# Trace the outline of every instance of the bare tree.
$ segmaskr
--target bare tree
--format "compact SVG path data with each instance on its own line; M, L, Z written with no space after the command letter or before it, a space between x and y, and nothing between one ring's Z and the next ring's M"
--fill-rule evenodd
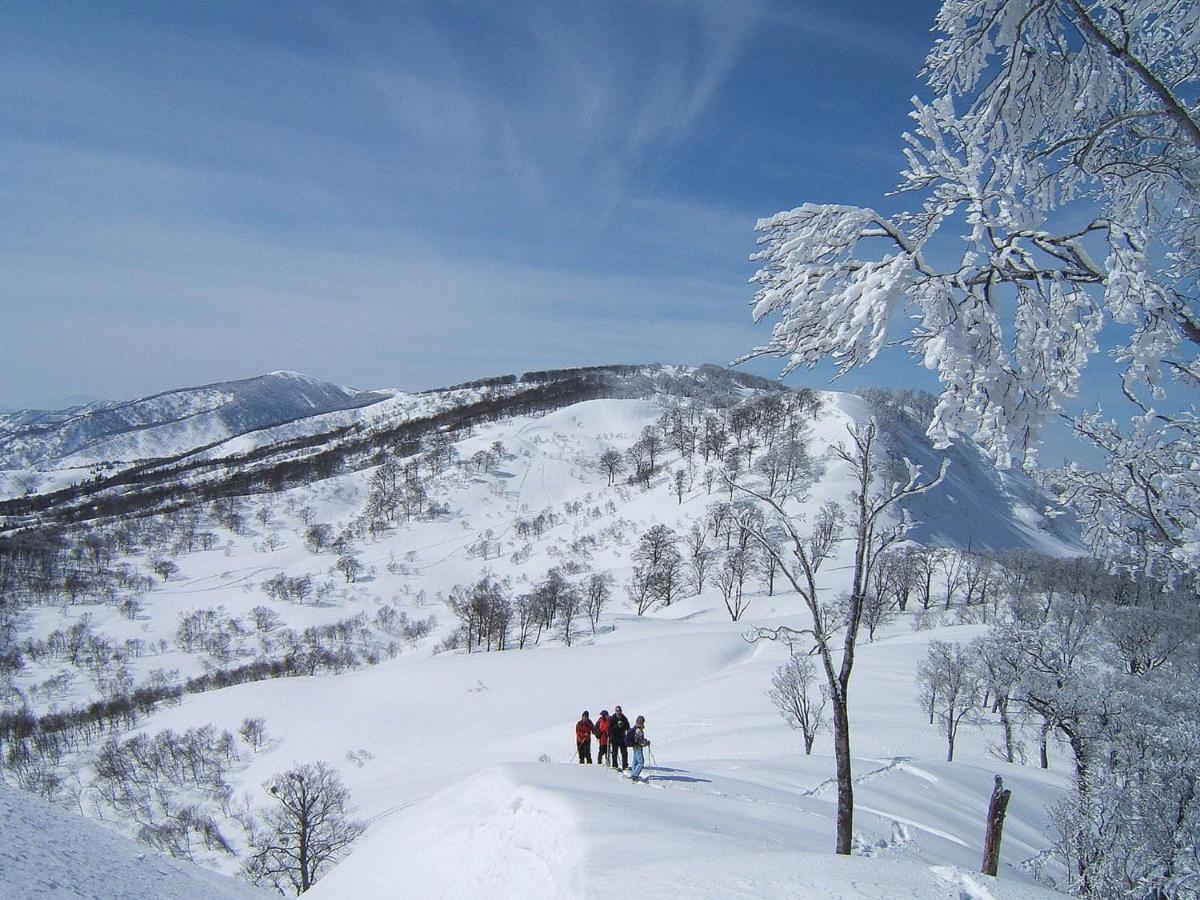
M738 447L732 447L726 451L723 461L723 470L722 474L728 486L730 501L736 489L736 483L739 476L742 472L742 455Z
M633 468L633 481L642 482L648 484L653 471L653 467L650 461L651 455L643 442L639 440L629 447L626 452L626 456Z
M335 770L323 762L298 766L286 772L273 776L264 786L277 803L262 814L250 840L252 854L244 865L244 873L253 883L271 886L283 893L290 888L298 895L308 890L319 878L365 830L365 825L349 817L350 793Z
M812 638L824 670L831 699L838 795L836 853L850 855L853 835L853 789L848 708L849 689L864 602L877 558L906 534L909 524L906 517L889 527L883 517L903 500L935 488L945 476L946 460L934 480L921 481L921 467L908 462L908 481L879 484L880 474L876 459L877 422L847 426L851 444L834 447L833 455L849 467L856 487L850 499L853 510L854 567L843 623L829 622L829 612L821 600L817 584L817 570L829 557L841 535L842 513L834 503L823 506L808 537L801 536L794 516L785 509L783 502L738 485L739 489L761 501L774 512L776 522L788 535L794 564L785 559L763 526L747 522L749 532L765 551L775 555L781 571L808 606L813 621L810 630L756 628L750 639L776 639L808 633ZM840 663L835 667L833 641L838 624L844 627Z
M802 732L806 756L811 754L816 735L827 725L824 714L829 698L828 688L824 685L815 685L817 674L811 656L798 653L793 649L787 663L777 669L772 679L772 686L768 694L789 726Z
M255 753L267 742L266 724L264 719L260 717L249 717L244 719L237 732Z
M624 461L621 454L617 451L613 449L608 449L602 453L599 459L599 464L602 470L607 474L608 482L610 486L614 483L616 476L624 469Z
M944 608L949 610L955 597L965 585L964 575L966 567L966 554L951 548L944 548L937 552L937 565L943 576L944 602Z
M570 584L562 592L559 599L557 622L559 634L566 646L571 647L577 634L576 626L579 613L584 601L583 595L575 585Z
M541 605L539 594L535 591L518 597L514 603L514 616L518 645L518 649L524 649L527 641L534 630L540 618L540 609Z
M728 432L724 423L718 416L709 413L705 417L703 425L703 432L701 438L701 450L705 464L709 463L710 457L721 458L725 450L728 440Z
M589 577L584 586L585 603L591 629L595 635L599 618L611 595L611 587L613 579L610 573L594 573Z
M918 545L910 551L913 568L913 583L923 609L927 610L931 608L933 597L933 577L937 569L938 549Z
M643 428L638 441L643 447L647 455L649 469L652 473L656 466L657 456L665 450L663 442L657 429L653 426L648 425Z
M336 567L340 573L344 576L347 583L353 583L361 572L363 567L359 558L351 553L342 554L337 560Z
M151 568L153 572L161 577L164 582L168 580L179 571L179 567L177 563L170 559L163 557L157 557L151 560Z
M643 615L656 601L654 589L654 572L646 567L635 565L632 575L626 585L626 591L638 615Z
M746 581L756 572L756 562L755 555L747 545L736 546L722 557L721 564L716 573L716 581L721 591L724 602L733 622L738 622L751 601L745 594Z
M692 528L685 537L688 563L691 569L693 581L697 594L703 590L705 578L712 562L714 554L707 542L707 532L697 523L693 523Z
M681 505L683 496L687 493L687 474L682 468L675 471L672 478L672 491L677 497L678 504Z
M871 577L869 587L862 604L862 621L866 628L869 642L873 642L877 629L895 620L898 613L893 597L889 568L894 555L890 554L880 558Z
M311 553L318 554L328 547L332 538L332 527L324 523L316 523L308 526L305 532L305 543Z
M512 605L507 596L507 581L499 581L486 574L474 584L468 586L456 585L451 591L445 602L453 614L459 618L468 653L478 649L504 651L513 614Z
M681 595L685 583L683 559L677 547L678 539L675 531L660 523L643 534L631 557L635 565L633 575L627 586L627 590L640 615L657 603L668 606Z

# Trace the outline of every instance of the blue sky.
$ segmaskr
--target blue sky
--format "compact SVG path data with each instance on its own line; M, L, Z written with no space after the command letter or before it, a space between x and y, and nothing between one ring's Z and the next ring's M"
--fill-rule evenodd
M935 4L696 2L627 3L11 4L0 40L0 188L3 329L0 333L0 404L37 404L74 391L114 398L287 367L351 385L423 387L509 370L612 361L727 362L766 336L748 317L754 219L808 199L874 201L894 183L908 99L914 92Z
M900 146L937 4L766 0L601 2L411 2L383 3L8 3L0 36L0 309L0 405L45 405L69 393L122 399L172 387L292 369L352 386L430 387L501 372L605 362L728 362L768 337L749 317L755 219L809 200L887 206L902 161ZM898 351L840 383L935 386L930 376ZM793 379L825 384L829 370ZM751 369L775 375L779 365L763 361Z

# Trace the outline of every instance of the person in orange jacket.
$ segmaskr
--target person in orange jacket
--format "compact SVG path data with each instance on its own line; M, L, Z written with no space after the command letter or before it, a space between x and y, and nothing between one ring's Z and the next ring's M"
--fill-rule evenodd
M586 709L575 727L575 731L579 760L580 764L592 764L591 747L591 740L594 726Z
M601 765L605 765L609 746L609 734L610 720L607 710L602 710L598 718L595 723L595 731L598 741L597 763Z

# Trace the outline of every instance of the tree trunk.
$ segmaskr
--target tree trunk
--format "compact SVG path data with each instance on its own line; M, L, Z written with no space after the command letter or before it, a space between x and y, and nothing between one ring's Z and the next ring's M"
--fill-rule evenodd
M997 875L1004 820L1012 790L1004 790L1001 776L995 776L995 782L988 809L981 873L995 877Z
M1007 762L1011 763L1015 763L1015 751L1012 724L1008 714L1008 699L1005 697L998 702L998 708L1004 739L1005 753Z
M833 707L833 729L838 799L836 819L837 832L835 853L845 855L851 855L853 823L853 790L848 712L846 699L835 695L832 699Z
M1044 720L1040 733L1040 745L1039 749L1040 757L1040 767L1043 769L1048 769L1048 734L1051 726L1049 721Z

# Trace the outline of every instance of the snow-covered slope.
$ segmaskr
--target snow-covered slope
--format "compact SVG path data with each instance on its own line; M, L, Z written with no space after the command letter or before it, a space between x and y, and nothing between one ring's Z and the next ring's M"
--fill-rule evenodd
M0 897L46 900L215 900L263 900L278 896L187 862L162 855L96 823L61 810L35 796L0 782Z
M906 506L916 524L908 536L911 540L931 546L943 546L985 552L1025 548L1056 555L1070 555L1080 551L1080 533L1074 517L1049 510L1050 498L1020 469L998 470L982 450L967 440L958 440L946 450L937 450L924 432L924 423L909 416L897 416L891 411L880 419L887 423L884 428L890 452L920 465L927 472L936 472L943 458L950 460L945 479L938 490L916 496ZM877 411L855 394L830 394L832 401L850 417L861 422Z
M171 456L228 439L235 435L331 411L358 408L383 400L389 394L355 391L292 372L275 372L249 379L174 390L132 401L94 404L69 410L48 412L26 411L0 416L0 469L49 467L74 468Z
M341 772L368 833L314 889L314 897L560 897L593 890L597 881L633 885L647 897L942 897L973 900L1047 896L1024 865L1048 845L1048 806L1069 782L1071 769L1053 744L1049 771L999 762L989 750L995 735L981 728L961 734L955 762L946 764L944 740L917 705L916 667L932 639L969 641L981 628L908 612L860 647L851 699L859 840L856 859L833 858L832 753L826 733L808 758L765 694L786 648L742 639L748 625L805 627L801 600L755 582L743 621L732 623L712 583L699 594L638 617L623 593L638 535L660 522L683 534L725 495L693 473L681 498L672 492L674 472L690 470L688 461L669 451L651 485L610 484L595 462L605 448L625 449L663 412L662 396L641 397L573 402L556 409L477 423L460 434L455 449L463 461L499 442L506 450L494 467L453 466L425 483L444 511L353 539L364 572L351 584L337 574L333 549L306 550L304 532L315 521L340 532L364 512L374 467L343 473L245 503L240 531L204 521L217 537L208 550L176 551L179 572L147 593L134 617L92 598L29 610L23 633L43 636L82 621L120 646L138 642L151 649L126 661L135 684L161 669L193 676L218 663L208 654L183 652L175 640L180 617L196 609L213 609L245 626L225 666L246 662L260 653L250 611L265 605L297 632L358 616L373 623L386 606L416 619L439 618L434 633L375 665L337 675L268 680L186 696L181 706L159 709L134 729L151 733L208 725L234 732L246 717L265 718L269 741L257 752L244 751L232 771L234 794L267 804L262 782L297 763L327 761ZM539 646L496 653L435 652L456 625L440 598L488 572L519 596L556 567L613 574L616 591L594 635L585 623L574 647L548 634ZM1032 484L991 474L967 454L962 485L928 500L916 515L928 538L952 545L1018 547L1064 554L1077 548L1041 522ZM613 773L572 763L574 722L584 707L594 713L617 704L646 718L654 752L649 785L633 785ZM1000 880L977 876L983 815L995 773L1013 789ZM817 458L871 411L857 398L828 393L808 439ZM29 665L17 685L40 704L87 701L95 688L81 676L57 696L37 690L61 665L49 659ZM268 599L262 585L276 575L312 579L323 594L301 605ZM846 502L852 484L845 468L829 460L807 503ZM847 547L826 568L822 586L831 598L846 587ZM907 456L923 450L919 433L896 432ZM521 524L546 511L545 533L528 533ZM413 415L412 409L379 413L397 397L355 415ZM231 872L236 861L218 856L206 861ZM227 822L230 842L244 851L235 826ZM478 553L484 535L493 549Z
M863 856L842 859L820 850L831 813L828 798L813 798L792 782L795 774L781 765L772 774L785 784L763 784L761 769L749 762L682 769L675 765L653 766L650 783L637 786L606 770L527 763L490 767L380 824L353 857L313 888L312 898L389 897L399 884L405 897L568 897L603 892L606 880L636 887L637 896L655 900L690 898L886 898L897 900L1036 900L1061 896L1026 882L979 876L962 852L963 865L923 861L914 843L937 841L925 824L893 820L889 831ZM893 791L920 791L921 779L938 777L915 768L916 774L889 783Z

